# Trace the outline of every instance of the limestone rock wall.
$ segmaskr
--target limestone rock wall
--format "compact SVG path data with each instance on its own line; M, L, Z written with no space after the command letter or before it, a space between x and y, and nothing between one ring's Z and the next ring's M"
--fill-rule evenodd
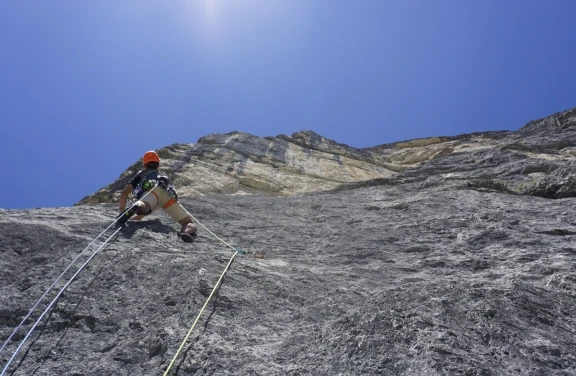
M310 132L264 139L241 133L205 136L196 144L175 144L160 150L163 165L185 196L180 201L198 220L229 243L252 252L236 258L172 370L173 375L368 375L572 375L576 369L576 246L576 184L574 178L575 114L574 109L533 122L517 132L496 132L415 140L363 149L348 148ZM175 233L179 227L160 210L140 222L129 221L79 275L49 311L9 368L7 375L66 375L117 376L163 374L233 253L202 227L194 244L180 242ZM66 281L102 242L89 243L116 218L117 204L107 203L63 208L0 211L0 345L75 256L79 261L64 275ZM0 355L0 368L6 364L30 328L65 282L60 280ZM111 201L139 166L136 162L119 179L85 202ZM265 258L253 257L258 250Z
M200 138L196 144L175 144L159 149L163 171L167 172L182 197L192 197L208 193L239 194L261 193L284 196L299 193L326 191L356 183L365 185L372 181L388 181L393 178L400 181L449 179L454 180L478 180L474 184L487 186L496 180L500 186L511 192L530 195L555 196L556 170L573 171L573 163L576 158L576 109L573 109L531 122L517 132L483 132L450 137L434 137L410 140L360 149L337 143L310 131L297 132L290 136L258 137L246 133L212 134ZM116 201L123 187L143 165L138 161L121 174L118 180L81 200L78 204L90 204ZM571 195L571 189L558 195Z
M200 138L196 144L175 144L159 149L163 171L167 172L182 197L192 197L208 193L239 194L263 193L283 196L300 193L326 191L356 184L365 185L380 181L449 180L467 180L478 186L498 186L513 193L548 197L572 195L572 190L566 188L556 196L554 187L562 178L555 171L561 168L564 174L573 172L576 158L576 108L529 123L517 132L506 131L477 133L448 137L435 137L411 140L361 149L337 143L311 131L296 132L290 136L283 135L263 138L240 132L225 134L211 134ZM123 187L142 166L139 160L120 175L118 180L81 200L78 204L90 204L115 201Z
M262 251L266 258L237 257L176 362L171 376L226 375L306 376L311 375L572 375L576 367L576 273L575 266L576 198L552 199L511 194L446 179L375 185L355 189L287 196L214 194L182 199L182 204L206 226L231 244L253 252ZM175 236L176 225L161 211L141 222L129 222L78 277L42 322L9 369L8 375L162 376L230 258L231 251L201 228L194 244L183 243ZM0 212L0 343L4 341L62 270L98 233L113 221L117 209L114 203L73 207ZM34 321L29 321L0 356L0 366L4 366ZM52 291L32 316L36 320L57 292ZM86 251L77 266L92 253Z
M286 136L263 138L240 132L235 132L228 134L213 134L200 138L196 144L176 144L160 149L159 154L162 160L161 169L170 175L181 196L186 197L207 193L248 193L255 191L278 195L330 190L344 183L361 181L391 176L396 172L361 150L337 144L311 132L301 132L293 135L294 139ZM131 176L142 167L141 162L136 162L115 182L80 201L80 204L106 202L114 201Z

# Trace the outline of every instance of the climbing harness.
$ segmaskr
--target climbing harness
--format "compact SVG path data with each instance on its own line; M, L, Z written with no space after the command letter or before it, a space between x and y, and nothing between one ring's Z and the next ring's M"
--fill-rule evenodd
M131 204L130 208L127 209L117 216L116 221L122 225L126 223L140 208L135 204L140 198L144 199L148 194L152 193L156 195L153 191L160 184L154 180L149 180L144 183L147 183L145 191L148 191L142 197L143 189L142 182L140 182L134 190L131 195L134 200ZM134 194L138 188L141 190L140 193Z
M72 282L76 277L86 266L105 245L120 231L122 227L119 227L88 259L68 281L40 316L29 331L15 351L0 374L0 376L4 376L8 368L19 352L24 344L45 315L53 305L60 297L65 290ZM84 248L72 261L44 293L31 309L28 313L4 343L0 349L0 354L1 354L13 337L29 318L49 292L54 288L57 283L65 274L78 260L86 250L90 248L96 241L114 225L119 222L120 216L105 229ZM132 209L136 203L132 203L132 205L128 210ZM148 195L151 192L149 190L144 196Z
M147 180L146 178L151 174L156 172L157 177L158 175L158 170L153 170L148 172L141 177L139 182L131 193L131 197L138 201L141 198L145 191L150 191L156 187L158 183L155 184L153 180Z
M176 201L178 201L179 197L174 187L170 185L163 187L170 197Z
M212 232L193 216L189 212L188 215L209 233L235 252L231 257L210 294L193 323L165 372L163 376L167 376L176 360L201 317L212 297L219 288L224 277L231 265L234 259L238 255L245 255L250 252L238 247L235 248ZM99 252L123 227L119 227L92 254L80 267L76 272L59 291L42 313L30 329L10 358L0 374L0 376L4 376L12 363L23 346L35 329L68 287L78 275ZM123 214L134 208L135 202L125 211L115 219L115 221L111 224L96 237L89 244L66 268L57 278L36 303L17 327L5 342L0 349L0 353L4 350L10 341L17 332L30 317L41 302L70 268L90 246L115 224L119 221ZM164 190L166 185L154 180L155 185L151 189L147 189L143 197L151 193L156 186L161 185ZM253 254L255 258L264 258L264 254L259 251ZM171 195L177 201L177 193L173 190L175 197Z
M168 176L162 172L157 170L151 170L144 174L143 175L131 194L131 196L137 200L147 191L151 191L158 186L162 187L169 195L172 198L176 201L178 201L178 195L174 186L170 185ZM157 175L151 179L147 179L151 173Z

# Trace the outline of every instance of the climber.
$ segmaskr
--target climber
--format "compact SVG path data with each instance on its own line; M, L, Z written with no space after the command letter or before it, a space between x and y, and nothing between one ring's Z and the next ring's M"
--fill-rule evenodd
M126 186L121 193L119 201L119 210L118 223L122 225L128 221L134 214L138 215L132 219L138 221L150 214L158 208L162 208L169 214L171 218L182 226L178 235L184 242L192 242L194 237L196 236L197 228L188 212L182 206L178 201L178 196L174 188L168 184L168 176L158 170L160 159L157 153L153 151L149 151L144 154L143 159L144 169L138 172ZM126 210L127 199L131 193L138 200L130 209Z

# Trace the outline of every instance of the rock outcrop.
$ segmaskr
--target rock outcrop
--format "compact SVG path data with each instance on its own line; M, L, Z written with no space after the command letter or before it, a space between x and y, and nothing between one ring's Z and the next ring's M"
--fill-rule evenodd
M257 192L278 195L330 190L344 183L367 180L395 174L386 165L370 158L370 154L344 145L339 145L312 132L300 132L290 137L262 138L239 132L234 132L226 135L214 134L200 138L196 144L176 144L163 148L158 151L162 161L162 169L167 172L182 197L191 197L209 193L250 193ZM111 202L117 199L120 191L135 172L142 168L140 160L122 174L120 179L92 195L81 200L80 204L90 203Z
M573 110L531 123L517 132L499 132L412 141L366 149L347 148L308 132L266 140L242 134L208 136L195 145L173 145L160 151L179 187L191 187L181 202L208 228L234 245L253 252L237 257L173 369L173 375L568 375L576 373L576 247L576 203L573 180L576 114ZM194 244L181 243L175 235L176 226L161 212L140 223L130 221L74 281L24 347L9 370L9 375L162 375L233 253L202 228ZM2 343L69 262L115 218L116 206L113 202L67 208L0 211L0 339ZM251 193L242 195L214 194L212 188L241 177L240 164L254 181L226 191ZM33 322L28 322L0 356L2 368ZM335 160L336 150L353 179L326 170ZM319 192L299 191L296 179L318 182ZM200 177L202 169L214 172L214 183ZM85 261L100 244L100 240L80 256ZM307 150L315 157L294 156L295 150ZM55 290L39 305L40 312L56 294ZM113 200L113 196L93 196L91 200ZM265 176L273 167L277 163L278 175ZM303 174L297 167L298 157L306 167ZM256 251L265 253L263 259L252 257ZM324 168L314 167L315 158Z
M453 180L472 181L472 185L497 187L520 194L548 197L572 197L576 192L565 183L565 176L573 173L576 156L576 108L528 124L517 132L488 132L457 136L418 139L360 149L337 143L310 131L299 132L292 135L262 138L239 132L227 134L213 134L200 138L196 144L175 144L158 150L162 160L162 169L167 172L183 197L192 197L210 193L247 194L260 193L283 195L331 190L354 183L369 184L371 180L392 180L404 181L427 180ZM122 174L118 180L81 200L78 204L91 204L116 201L120 191L142 164L138 161Z

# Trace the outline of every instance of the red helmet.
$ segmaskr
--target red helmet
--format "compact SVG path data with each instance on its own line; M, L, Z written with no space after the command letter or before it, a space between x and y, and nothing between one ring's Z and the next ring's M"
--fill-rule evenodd
M143 164L145 165L151 162L155 162L160 163L160 159L158 155L155 151L148 151L144 154L143 159Z

